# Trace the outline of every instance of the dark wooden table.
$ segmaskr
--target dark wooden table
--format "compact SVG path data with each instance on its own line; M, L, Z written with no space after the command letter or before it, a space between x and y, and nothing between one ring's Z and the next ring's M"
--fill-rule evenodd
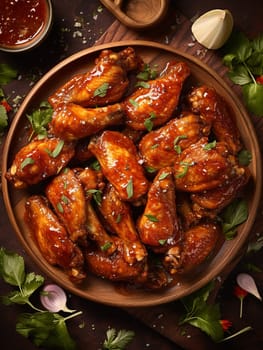
M169 12L164 24L151 31L138 33L129 30L116 21L112 14L103 7L102 12L99 0L53 0L54 14L54 22L52 30L48 38L40 47L29 53L23 53L14 55L0 52L0 62L6 62L16 65L20 78L4 87L5 92L11 102L19 105L34 83L52 67L63 59L80 50L104 42L139 37L175 45L177 40L174 31L177 24L172 14L180 13L189 21L196 16L210 9L219 8L227 8L232 12L236 27L252 38L263 31L262 8L262 0L241 1L231 0L201 0L197 1L185 0L171 1ZM91 302L73 295L69 296L70 307L84 312L81 316L68 322L69 331L77 343L77 349L100 349L108 327L133 330L136 335L134 340L128 348L132 350L153 349L171 350L182 349L248 349L259 350L263 348L262 324L263 320L263 305L253 297L247 297L244 309L244 318L238 319L239 302L231 290L236 273L242 270L243 259L229 275L222 288L219 298L224 318L233 320L236 329L240 329L248 325L253 327L253 330L219 347L207 340L203 340L204 335L199 332L194 332L196 341L195 345L186 338L175 344L172 334L176 324L171 313L166 315L166 311L173 308L172 304L135 312ZM5 306L0 303L0 343L2 349L29 350L37 348L29 341L17 334L15 330L16 319L19 313L29 310L23 306ZM23 256L25 260L27 270L43 274L24 251L10 224L1 197L0 204L0 245ZM261 205L251 234L262 235L263 209ZM259 141L263 141L263 126L262 119L251 116L258 136ZM263 269L263 250L253 256L253 262ZM263 272L256 275L259 289L263 294ZM9 287L0 280L0 294L4 295L10 291ZM259 142L262 151L263 142Z

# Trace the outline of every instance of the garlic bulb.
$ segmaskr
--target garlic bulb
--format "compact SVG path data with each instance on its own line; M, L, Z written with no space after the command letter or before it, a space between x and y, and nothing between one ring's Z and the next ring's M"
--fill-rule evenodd
M204 46L209 49L217 49L224 45L231 33L233 28L233 19L232 15L229 10L215 9L207 12L198 18L193 24L191 29L194 36L198 42Z

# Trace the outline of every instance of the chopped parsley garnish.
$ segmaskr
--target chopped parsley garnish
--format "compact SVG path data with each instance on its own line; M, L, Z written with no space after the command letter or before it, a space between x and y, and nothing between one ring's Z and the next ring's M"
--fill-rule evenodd
M109 88L109 83L105 82L103 84L94 91L94 97L98 96L101 97L105 97Z
M133 196L133 181L134 180L130 179L127 184L126 189L128 199L132 198Z

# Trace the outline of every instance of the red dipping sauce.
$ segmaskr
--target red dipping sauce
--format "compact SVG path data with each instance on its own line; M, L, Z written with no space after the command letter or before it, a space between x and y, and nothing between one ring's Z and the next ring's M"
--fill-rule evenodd
M4 48L15 48L24 47L31 44L31 42L37 40L38 37L42 37L42 35L46 30L46 26L49 21L51 9L47 0L0 0L0 45Z

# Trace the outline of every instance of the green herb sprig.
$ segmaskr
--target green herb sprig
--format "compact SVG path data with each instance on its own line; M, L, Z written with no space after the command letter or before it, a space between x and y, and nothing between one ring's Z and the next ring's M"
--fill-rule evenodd
M29 138L30 140L35 135L37 135L39 139L41 139L47 136L47 128L52 119L53 109L49 103L45 101L43 101L42 103L41 101L39 108L33 111L31 114L27 115L27 117L30 123L32 128L32 132Z
M220 217L222 221L222 228L226 239L229 240L233 239L236 236L237 232L237 227L241 224L247 219L248 215L248 205L246 200L239 198L235 200L224 209L221 214Z
M211 337L215 341L217 342L223 339L223 330L220 321L221 316L219 306L218 304L210 304L207 302L210 294L214 287L214 283L210 283L196 292L186 297L181 299L186 311L185 315L181 319L179 324L182 325L188 323L195 327L199 328Z
M1 63L0 66L0 85L5 85L9 83L11 81L17 77L17 70L9 64L5 63Z
M106 333L107 338L104 340L103 347L104 350L124 350L127 346L132 340L136 334L132 331L126 330L121 330L117 333L115 329L111 327Z
M223 58L223 63L229 68L228 77L236 84L242 86L243 97L248 110L258 116L263 116L263 85L257 82L256 78L263 75L263 33L253 40L249 40L242 32L235 32L231 37L225 47L225 51L226 53Z
M71 338L66 325L66 321L83 313L80 311L63 318L60 314L39 309L31 303L30 298L35 291L44 283L44 277L37 275L34 272L26 273L24 259L16 253L12 253L3 248L0 248L0 276L6 283L18 288L2 298L2 302L6 305L17 304L27 304L35 311L32 313L23 313L19 315L16 327L16 331L23 336L30 339L35 345L53 349L72 350L76 349L75 341Z

